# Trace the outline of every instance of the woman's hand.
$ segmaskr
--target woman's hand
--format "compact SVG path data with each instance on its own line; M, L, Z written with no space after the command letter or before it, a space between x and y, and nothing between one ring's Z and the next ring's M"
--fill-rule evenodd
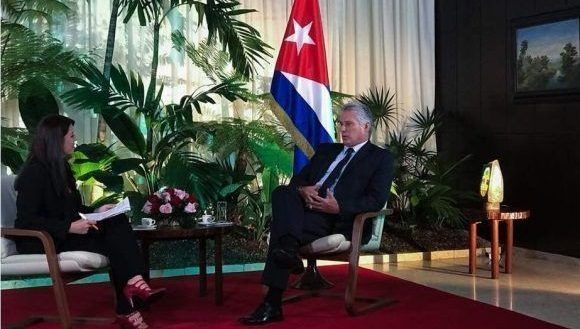
M95 212L96 213L104 212L115 207L115 204L106 204L96 209Z
M96 221L93 220L79 219L73 222L72 222L69 228L69 233L76 234L87 234L87 233L90 228L95 228L96 230Z

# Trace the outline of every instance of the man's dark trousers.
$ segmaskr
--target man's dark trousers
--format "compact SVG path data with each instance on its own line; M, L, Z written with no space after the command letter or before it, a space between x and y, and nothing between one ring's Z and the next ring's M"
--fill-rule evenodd
M309 210L305 208L305 204L296 187L294 186L279 186L272 192L272 202L273 216L268 253L265 266L262 277L262 283L270 287L275 287L281 289L286 289L290 273L288 269L281 268L275 264L272 258L272 251L283 246L280 245L280 238L286 236L290 236L298 241L300 245L305 245L317 239L331 234L333 229L333 224L336 220L338 216Z

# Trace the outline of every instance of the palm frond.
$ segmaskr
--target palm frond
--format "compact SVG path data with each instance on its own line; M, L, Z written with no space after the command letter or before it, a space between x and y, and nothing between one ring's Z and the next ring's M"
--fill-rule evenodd
M250 99L254 99L254 95L246 89L245 84L237 76L228 78L220 83L213 85L200 87L190 95L186 95L181 98L179 106L185 110L190 110L194 109L201 115L201 104L204 103L215 104L216 102L213 97L220 96L232 101L239 99L246 101Z
M142 113L151 108L156 108L156 106L148 107L146 103L145 94L145 88L141 76L131 71L128 75L119 64L118 68L114 66L111 69L111 81L113 84L113 89L109 98L109 105L113 106L122 111L135 110L140 113Z
M214 43L209 43L206 41L201 41L197 47L186 39L180 31L174 31L172 34L172 40L175 49L180 52L185 52L192 62L198 67L202 69L206 76L208 78L214 83L225 80L233 75L227 72L226 68L229 62L229 55L225 52L218 49Z
M390 88L385 91L383 87L380 88L373 86L365 93L356 97L357 100L368 107L374 117L375 127L382 123L386 127L390 127L390 124L396 124L396 114L395 93L391 93Z
M69 105L74 106L80 110L91 110L100 111L100 108L104 106L108 103L108 91L106 87L108 84L101 71L92 62L80 69L83 78L71 77L67 80L71 83L78 86L78 88L68 91L61 95L62 100Z
M434 111L430 111L428 107L424 110L415 111L411 118L411 122L409 125L413 130L418 131L426 130L429 131L434 130L439 127L442 123L442 116L438 112Z
M59 15L64 15L69 16L72 12L71 8L72 2L70 1L46 0L4 0L2 4L3 10L6 15L5 18L15 23L25 22L29 22L31 23L37 20L43 20L51 24L52 22L52 17Z
M223 180L220 168L217 164L207 162L191 152L180 151L172 154L163 170L161 184L178 188L193 192L199 200L201 206L204 207L211 202L217 200Z
M10 98L16 95L21 84L27 81L35 80L50 89L53 93L57 93L59 87L69 76L75 76L79 70L92 60L90 56L80 54L72 50L67 50L61 41L54 38L49 34L37 34L22 25L3 21L1 25L2 31L2 42L3 50L1 71L2 77L2 97Z
M220 41L223 47L223 50L229 53L234 70L242 76L247 79L256 74L256 65L262 66L261 62L265 61L273 55L269 52L274 49L261 40L259 32L248 24L238 20L234 17L256 11L252 9L235 9L240 3L234 0L212 0L204 4L199 2L195 3L195 7L198 13L198 25L203 24L205 18L206 25L208 29L208 43L213 43L216 39Z
M161 14L163 4L163 0L126 0L126 13L123 22L127 24L136 11L141 26L145 26L150 22L157 16Z
M108 106L124 112L132 109L141 114L148 108L145 99L145 88L141 76L132 72L127 73L120 65L111 67L111 86L100 71L93 63L89 63L80 69L84 79L76 78L69 78L69 82L76 84L78 88L65 92L61 97L67 104L78 107L80 109L92 109L97 111ZM153 102L158 102L158 97L153 100ZM105 89L107 85L111 88L109 90ZM158 108L154 103L152 108Z

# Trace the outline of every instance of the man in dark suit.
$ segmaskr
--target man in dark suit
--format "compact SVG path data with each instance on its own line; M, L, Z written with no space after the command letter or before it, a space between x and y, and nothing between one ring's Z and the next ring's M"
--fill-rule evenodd
M369 142L372 126L372 115L366 107L359 103L349 103L343 107L340 117L340 128L343 144L321 144L308 164L296 175L292 178L289 185L276 188L272 195L273 222L271 228L269 249L261 282L269 288L263 301L253 313L239 319L245 325L259 325L282 320L282 294L286 288L290 273L298 274L304 271L304 266L298 254L299 247L322 237L335 233L340 233L350 240L355 215L362 212L378 211L384 206L388 198L393 172L393 161L389 152ZM370 240L372 222L367 222L363 234L363 243Z

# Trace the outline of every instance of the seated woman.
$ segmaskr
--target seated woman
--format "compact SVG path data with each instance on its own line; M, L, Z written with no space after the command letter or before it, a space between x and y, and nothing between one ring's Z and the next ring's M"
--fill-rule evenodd
M113 284L115 288L117 300L116 304L117 322L121 328L148 328L141 315L135 308L134 300L139 299L139 306L161 296L165 289L151 289L142 277L143 271L142 257L130 224L126 216L120 215L97 222L80 218L79 213L102 212L110 209L114 205L105 205L95 209L82 205L80 194L76 188L75 181L68 160L74 149L75 138L72 119L59 115L49 115L42 119L35 132L28 157L15 183L15 187L18 192L16 228L47 231L53 237L57 252L70 251L87 251L103 254L109 258ZM21 238L16 241L17 248L20 253L43 253L42 246L38 240L29 238Z

